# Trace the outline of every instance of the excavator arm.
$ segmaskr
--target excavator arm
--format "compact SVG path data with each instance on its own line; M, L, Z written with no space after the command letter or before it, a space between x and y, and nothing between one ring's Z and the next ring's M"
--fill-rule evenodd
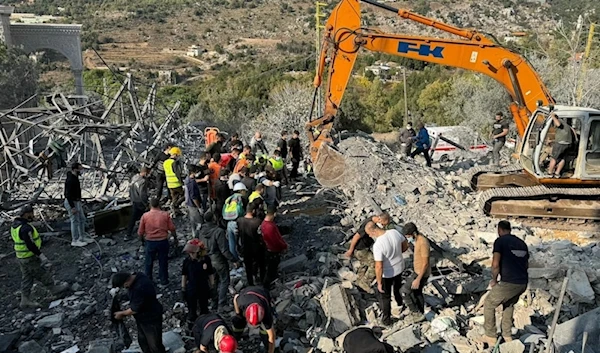
M308 123L307 127L315 173L320 182L329 187L340 183L343 173L343 157L329 147L332 142L330 133L355 63L359 50L363 48L371 51L385 53L437 64L466 69L484 74L494 79L505 87L511 98L510 108L520 137L524 134L530 115L536 108L538 104L547 105L555 103L549 92L531 65L520 55L494 42L475 30L466 30L451 26L405 10L401 10L370 0L362 1L395 13L402 17L460 37L460 39L450 39L383 33L377 30L361 27L360 5L359 0L342 0L333 11L326 24L322 48L314 81L315 87L320 87L327 67L329 67L325 93L325 104L323 116Z

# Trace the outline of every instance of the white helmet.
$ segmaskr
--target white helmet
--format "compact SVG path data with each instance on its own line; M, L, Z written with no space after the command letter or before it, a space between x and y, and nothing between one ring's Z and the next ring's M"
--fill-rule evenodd
M247 190L246 186L243 183L239 182L235 184L233 190L234 192L238 191Z

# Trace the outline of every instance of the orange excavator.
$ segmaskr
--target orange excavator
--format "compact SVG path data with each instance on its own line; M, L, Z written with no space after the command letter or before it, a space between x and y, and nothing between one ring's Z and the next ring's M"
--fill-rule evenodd
M363 49L474 71L489 76L501 84L511 96L510 109L521 141L517 149L520 164L504 168L490 167L474 168L471 175L472 187L477 190L484 190L479 196L482 209L486 214L501 217L521 217L551 219L562 221L574 219L587 220L600 220L600 111L594 109L557 105L537 73L524 57L475 30L458 28L420 15L371 0L342 0L334 9L325 26L324 38L314 82L316 88L321 86L324 74L328 69L323 116L311 120L306 125L315 176L326 187L339 186L344 180L345 163L343 155L334 148L332 134L333 125L359 51ZM403 18L449 33L459 38L451 39L387 33L361 26L360 1L394 13ZM561 178L552 178L545 171L555 139L556 128L551 115L557 115L572 127L574 143L567 153L565 172Z

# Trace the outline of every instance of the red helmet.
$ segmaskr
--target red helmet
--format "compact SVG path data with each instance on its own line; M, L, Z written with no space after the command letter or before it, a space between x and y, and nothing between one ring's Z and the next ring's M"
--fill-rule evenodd
M252 326L258 326L262 321L264 317L264 309L260 304L256 303L251 303L245 311L245 316L248 323Z
M219 344L219 351L222 353L235 353L237 349L237 342L235 338L233 336L229 335L224 335L221 340Z

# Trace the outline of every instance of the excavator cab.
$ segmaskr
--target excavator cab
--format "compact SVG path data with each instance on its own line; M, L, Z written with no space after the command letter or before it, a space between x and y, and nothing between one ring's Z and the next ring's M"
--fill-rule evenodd
M539 179L542 184L568 184L569 180L594 181L600 180L600 111L594 109L565 106L556 106L553 110L545 108L540 108L533 113L522 142L520 158L521 164L526 172ZM548 174L548 165L558 142L556 138L558 130L550 114L554 114L567 124L572 141L570 145L565 148L564 157L565 163L561 177L557 179Z

